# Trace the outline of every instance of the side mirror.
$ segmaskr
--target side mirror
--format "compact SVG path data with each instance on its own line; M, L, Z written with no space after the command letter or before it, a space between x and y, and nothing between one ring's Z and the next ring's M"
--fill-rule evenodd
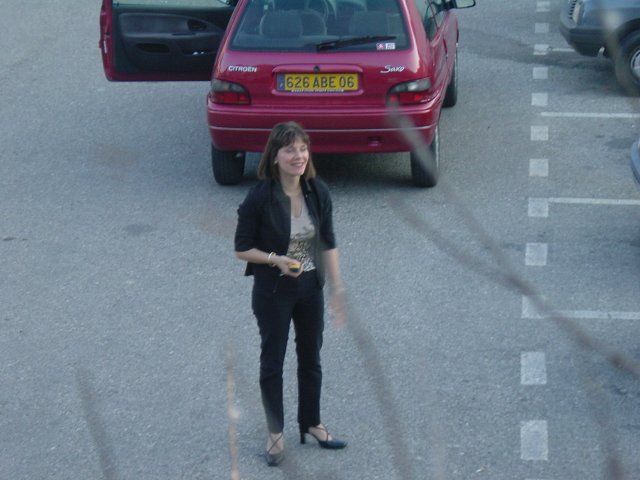
M444 0L444 5L446 9L452 9L456 8L457 9L468 8L472 7L476 5L476 0Z

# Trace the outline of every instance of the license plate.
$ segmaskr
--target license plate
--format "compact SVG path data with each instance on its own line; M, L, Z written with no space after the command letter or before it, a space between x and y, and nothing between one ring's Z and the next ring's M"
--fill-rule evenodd
M298 74L288 74L277 74L277 90L288 92L349 92L358 90L358 73L320 73Z

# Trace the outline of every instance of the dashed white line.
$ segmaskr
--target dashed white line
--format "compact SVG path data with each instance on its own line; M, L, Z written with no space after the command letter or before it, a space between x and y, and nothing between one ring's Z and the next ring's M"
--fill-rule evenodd
M537 306L540 303L545 305L546 299L542 296L532 297L524 296L522 298L522 305L521 318L526 319L540 319L545 317L539 310Z
M528 198L528 216L534 218L544 218L548 217L549 213L549 203L548 199L544 198Z
M521 459L525 460L544 461L548 460L548 441L547 422L544 420L533 420L521 422Z
M547 141L549 138L549 130L548 126L531 126L531 141Z
M534 177L547 177L549 173L549 163L547 159L529 159L529 176Z
M536 7L536 12L541 13L549 12L550 10L550 1L545 0L541 0L537 2Z
M547 55L550 50L550 46L547 44L535 44L534 46L534 50L533 54L536 55Z
M526 243L525 262L525 266L545 266L547 263L548 249L548 245L545 243Z
M520 434L521 440L521 460L548 460L548 443L547 422L543 420L521 422ZM547 380L545 352L521 352L521 385L546 385ZM547 243L527 243L525 253L525 266L543 266L547 265L548 247ZM528 209L529 217L548 217L549 211L549 203L547 199L541 199L529 198ZM529 161L529 177L547 177L549 173L548 159L532 158ZM532 125L530 133L531 141L549 141L549 126L538 126ZM536 107L548 107L548 92L536 92L531 94L531 106ZM533 299L522 297L522 316L533 314L538 314ZM548 80L548 67L533 67L532 75L534 80ZM533 54L537 56L547 55L551 51L556 51L547 44L535 44ZM536 12L549 12L551 2L547 0L538 0L536 6ZM549 34L549 23L535 23L535 34ZM544 306L544 297L539 298Z
M535 33L538 34L544 34L549 33L549 23L535 23Z
M544 352L521 352L521 384L526 386L539 385L546 385L547 381L546 362L546 356Z
M533 77L533 79L538 80L544 80L548 79L548 67L533 67L532 73Z
M548 93L532 93L532 97L531 102L532 106L537 106L544 107L548 105Z

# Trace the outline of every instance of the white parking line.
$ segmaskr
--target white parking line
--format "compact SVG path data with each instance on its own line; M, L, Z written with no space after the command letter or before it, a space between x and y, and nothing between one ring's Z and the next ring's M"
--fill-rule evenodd
M548 105L548 93L532 93L532 98L531 102L532 106L536 106L545 107Z
M640 206L640 200L632 199L608 199L586 198L559 197L543 198L536 198L530 197L528 203L528 216L533 217L544 218L549 216L549 205L553 203L557 204L590 205L629 206Z
M534 50L533 54L536 55L547 55L550 50L551 47L547 44L535 44L534 46Z
M549 167L548 163L549 163L547 159L529 159L529 176L534 177L547 177L549 173Z
M632 206L640 206L640 200L632 199L613 199L591 198L563 197L550 197L548 199L549 203L564 204L598 205Z
M544 461L548 460L548 441L547 422L544 420L521 421L521 460L529 460Z
M526 386L535 385L546 385L547 381L546 364L546 357L544 352L521 352L521 384Z
M548 79L548 67L533 67L532 73L533 77L533 79L538 80L544 80Z
M554 313L562 317L575 320L626 320L635 321L640 320L640 312L634 311L608 311L586 310L559 310ZM541 319L550 317L537 309L536 304L530 297L522 296L522 304L521 319ZM544 301L544 297L537 297L539 300Z
M616 320L640 320L640 312L626 311L628 312L616 311L603 311L581 310L575 311L559 311L558 313L564 317L574 319Z
M556 53L575 53L575 51L573 48L567 47L551 47L550 46L549 51Z
M549 203L548 199L544 198L528 198L528 216L534 218L544 218L548 217L549 213Z
M540 312L536 306L537 302L543 303L547 302L543 296L535 297L535 300L527 296L522 296L522 302L521 319L539 319L544 318L544 315Z
M535 23L535 33L538 34L544 34L549 33L549 23Z
M530 135L531 141L548 141L549 137L549 130L548 126L531 126L531 133Z
M546 243L526 243L525 262L525 266L544 266L547 264L548 246Z
M587 112L542 112L539 114L543 117L568 118L589 118L622 119L631 119L640 118L640 113L609 113Z
M546 0L539 0L536 5L536 12L540 13L549 12L550 10L550 1Z

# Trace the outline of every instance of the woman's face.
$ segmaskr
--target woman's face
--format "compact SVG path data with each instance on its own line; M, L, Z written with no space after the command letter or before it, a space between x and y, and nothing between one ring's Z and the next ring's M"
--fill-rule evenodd
M275 158L279 169L280 176L300 177L304 174L309 158L309 152L308 145L298 138L296 138L294 142L279 149Z

